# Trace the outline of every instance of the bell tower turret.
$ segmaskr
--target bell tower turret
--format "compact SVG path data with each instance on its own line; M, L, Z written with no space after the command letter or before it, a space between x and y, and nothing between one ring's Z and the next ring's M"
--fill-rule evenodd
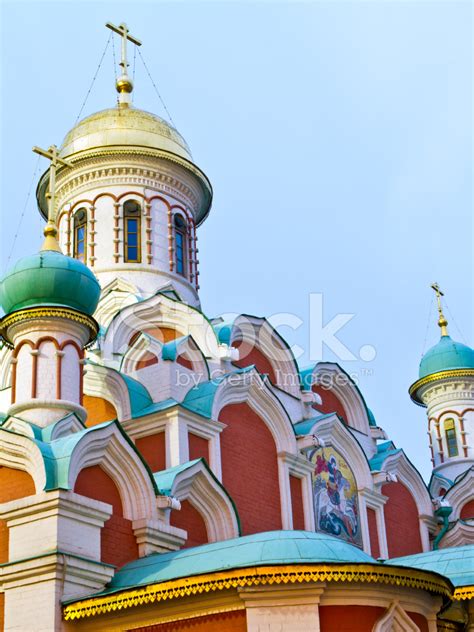
M443 294L436 283L432 287L437 294L439 318L438 322L441 332L441 337L438 343L426 352L420 363L419 378L410 388L410 395L413 401L419 405L426 407L428 419L428 433L432 455L433 475L440 474L435 485L439 486L439 480L443 478L452 483L458 476L474 465L474 446L472 437L474 436L474 350L459 342L454 341L448 334L448 323L444 315L441 301ZM439 489L435 489L433 495L439 495ZM435 475L431 481L436 481Z
M83 262L94 271L103 288L118 277L133 285L142 298L155 294L162 287L172 285L182 300L193 305L199 305L199 279L197 237L196 230L208 215L212 200L212 188L205 174L194 164L188 145L176 129L162 118L132 106L133 85L127 70L126 46L129 41L138 46L140 42L130 34L125 24L106 25L122 37L121 73L117 80L118 102L116 106L93 114L80 121L66 136L58 155L69 164L58 167L56 201L53 211L59 230L59 241L64 253ZM40 210L46 218L49 171L39 181L37 197Z

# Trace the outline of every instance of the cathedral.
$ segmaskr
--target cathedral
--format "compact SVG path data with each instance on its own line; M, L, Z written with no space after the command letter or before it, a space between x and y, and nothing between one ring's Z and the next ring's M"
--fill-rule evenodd
M42 250L16 262L0 282L0 361L0 629L10 632L108 631L163 632L399 632L474 631L474 350L450 338L441 290L437 287L440 341L423 356L409 394L427 428L427 450L431 449L432 475L427 483L410 461L410 450L395 445L378 423L358 387L340 365L328 361L300 368L287 342L268 320L244 313L232 319L213 318L201 311L197 230L210 214L213 194L210 181L194 161L186 141L168 121L131 105L133 84L128 72L127 45L140 46L124 25L107 25L123 41L116 105L81 119L66 135L60 148L33 149L51 162L37 184L37 207L47 222Z

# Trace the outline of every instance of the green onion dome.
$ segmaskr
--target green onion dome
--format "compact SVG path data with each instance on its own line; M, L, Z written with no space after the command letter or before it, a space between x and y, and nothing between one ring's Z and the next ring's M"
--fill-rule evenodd
M79 260L69 257L55 250L43 250L36 254L20 259L13 268L9 271L0 284L0 304L6 315L25 308L45 306L59 306L71 308L85 314L92 316L98 304L100 293L100 286L95 276L90 269Z
M443 335L438 343L427 351L420 362L419 371L419 377L422 378L443 371L461 369L474 369L474 350L467 346L459 342L454 341L449 335Z

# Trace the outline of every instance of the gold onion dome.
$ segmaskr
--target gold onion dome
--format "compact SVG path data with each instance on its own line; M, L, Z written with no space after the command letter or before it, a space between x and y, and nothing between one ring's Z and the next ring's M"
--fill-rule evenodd
M102 147L119 146L130 146L151 148L169 152L192 162L191 152L185 140L174 127L160 117L149 112L131 107L116 107L97 112L85 118L75 125L67 134L60 149L60 157L71 157L78 153Z
M113 153L115 149L122 153L124 149L133 148L134 153L144 152L161 157L181 166L197 179L202 193L201 204L196 217L197 224L201 223L209 212L212 201L212 187L206 175L194 164L189 147L179 132L169 123L157 115L127 105L103 110L90 115L78 122L66 135L59 151L59 157L72 161L73 165L82 163L82 159ZM47 217L47 207L46 194L48 187L49 175L47 171L40 179L37 190L38 205L44 217Z

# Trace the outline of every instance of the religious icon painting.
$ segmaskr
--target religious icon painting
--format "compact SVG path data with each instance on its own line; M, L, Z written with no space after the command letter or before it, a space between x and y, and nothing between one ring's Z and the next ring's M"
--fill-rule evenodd
M360 523L357 487L354 475L348 464L332 446L314 449L309 455L314 466L312 481L316 531L323 532L340 538L356 546L362 547L362 537Z

